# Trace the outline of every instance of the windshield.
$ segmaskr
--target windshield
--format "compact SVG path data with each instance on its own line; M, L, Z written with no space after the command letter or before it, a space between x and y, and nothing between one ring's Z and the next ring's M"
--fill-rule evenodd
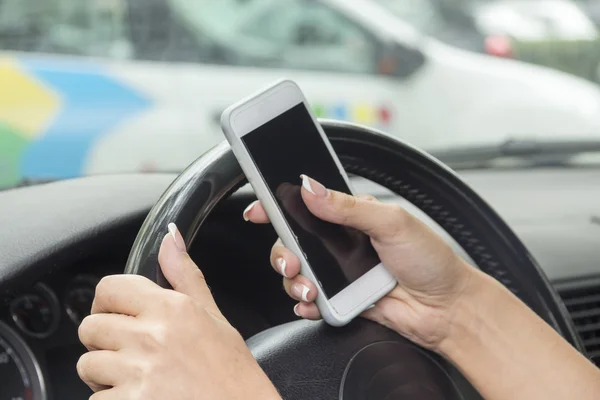
M199 156L224 139L219 124L220 114L227 106L283 76L296 80L304 91L316 116L374 127L433 153L457 168L507 156L506 147L510 143L508 156L527 161L521 165L533 168L532 155L552 149L552 157L566 166L582 153L595 152L595 141L600 139L600 44L597 27L600 15L590 2L550 1L539 3L541 12L531 13L531 0L467 0L181 0L0 0L0 188L91 175L122 173L179 172ZM472 4L495 4L483 12ZM415 41L414 29L429 39Z

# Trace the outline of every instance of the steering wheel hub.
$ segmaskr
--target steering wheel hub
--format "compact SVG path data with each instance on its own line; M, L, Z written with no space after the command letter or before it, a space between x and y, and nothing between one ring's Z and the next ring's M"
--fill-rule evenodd
M360 350L351 360L347 367L342 380L340 398L344 400L362 400L366 398L372 400L416 399L431 400L455 400L464 399L456 387L464 382L456 382L449 374L444 362L433 355L412 344L405 341L385 341L371 344Z

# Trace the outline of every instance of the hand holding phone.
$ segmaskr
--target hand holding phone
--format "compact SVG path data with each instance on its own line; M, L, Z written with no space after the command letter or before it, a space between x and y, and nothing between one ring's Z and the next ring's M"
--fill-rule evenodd
M282 241L301 261L302 274L312 281L319 289L316 303L324 319L332 325L344 325L390 291L396 285L396 280L381 263L367 236L361 232L318 219L308 211L300 195L300 175L305 174L315 178L333 190L351 194L349 179L322 129L310 111L304 96L296 84L288 80L283 80L229 108L222 115L222 127L235 155Z

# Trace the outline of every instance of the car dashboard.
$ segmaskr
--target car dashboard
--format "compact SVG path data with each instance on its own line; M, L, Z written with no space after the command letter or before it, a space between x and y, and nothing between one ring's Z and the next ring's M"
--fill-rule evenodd
M84 272L77 266L72 266L44 278L33 284L3 293L0 308L0 354L14 352L13 357L6 357L6 364L0 368L3 384L0 390L0 398L32 400L37 400L33 386L36 380L43 380L46 393L51 395L47 399L87 399L90 394L89 389L78 377L75 371L75 366L80 355L86 350L78 340L77 329L81 321L89 312L94 295L95 286L102 276L122 272L122 257L116 259L96 260L85 264ZM18 385L19 379L4 380L16 369L20 369L18 363L23 364L21 373L23 382L30 380L29 387ZM23 354L23 349L15 349L19 339L24 342L29 354ZM35 369L26 368L32 360ZM15 385L14 389L10 389L11 383ZM11 382L6 387L4 382Z
M171 174L130 175L89 177L0 192L0 222L4 231L0 241L0 376L20 376L24 382L0 386L0 398L32 399L86 399L91 391L78 379L75 367L78 358L86 350L78 341L77 326L89 311L97 282L104 276L122 272L136 234L150 208L176 176ZM502 216L530 250L561 295L581 336L589 357L600 365L600 208L600 170L583 168L539 168L526 170L512 169L464 170L459 174ZM283 292L280 279L268 265L268 254L276 235L270 226L255 226L241 219L242 211L255 196L247 185L217 207L203 226L190 250L191 256L203 270L217 302L228 320L247 338L269 327L295 319L292 309L293 303ZM401 203L443 235L459 254L469 257L428 218L402 199L381 187L357 177L352 177L356 192L373 194L383 201Z

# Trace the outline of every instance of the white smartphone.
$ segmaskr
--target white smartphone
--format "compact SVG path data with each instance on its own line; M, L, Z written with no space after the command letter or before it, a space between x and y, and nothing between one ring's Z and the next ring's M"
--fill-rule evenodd
M320 220L309 212L301 197L301 173L312 177L330 189L353 194L348 177L323 130L311 112L306 100L298 85L289 80L280 80L265 89L233 105L224 111L221 120L223 130L237 159L284 245L301 260L301 273L319 288L316 303L325 321L331 325L342 327L390 291L396 284L396 280L380 261L367 235L356 230Z

